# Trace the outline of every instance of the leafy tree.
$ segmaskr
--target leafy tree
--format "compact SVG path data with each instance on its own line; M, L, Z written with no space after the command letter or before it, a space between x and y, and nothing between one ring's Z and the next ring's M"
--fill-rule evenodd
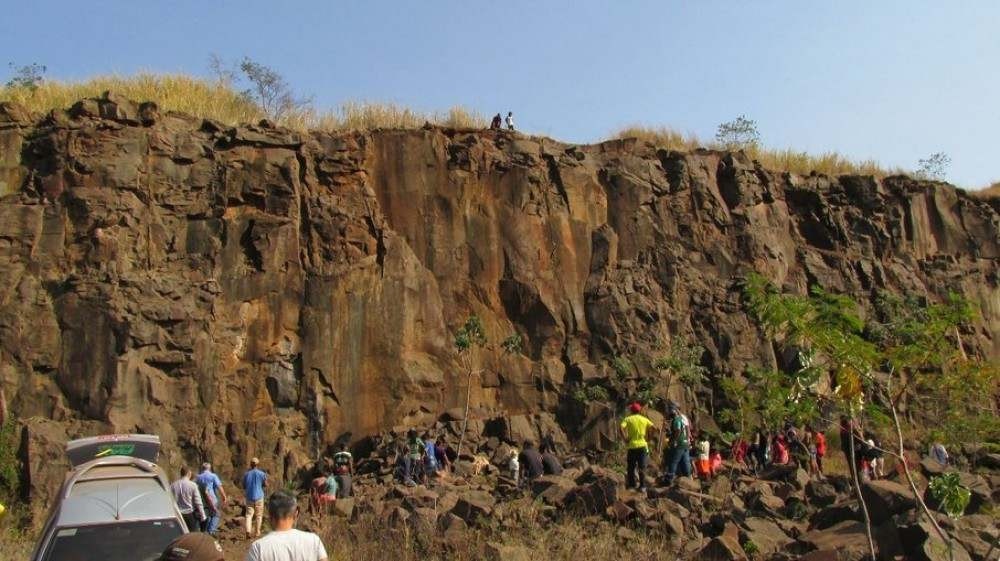
M833 374L836 401L852 420L865 410L872 412L884 407L888 413L882 415L894 428L896 435L896 457L904 458L903 434L899 411L901 403L913 393L920 402L938 401L962 422L989 426L989 417L995 417L996 390L983 392L982 388L998 388L995 365L969 359L962 350L958 327L972 317L971 306L955 294L939 304L927 304L917 299L881 294L875 301L876 317L867 321L861 317L859 305L845 296L828 293L817 287L805 296L781 293L760 275L752 274L745 280L744 293L746 306L767 331L779 337L785 346L807 350L813 359L809 367ZM915 498L941 538L953 553L951 538L944 533L922 499L906 462L900 461ZM875 548L871 536L866 505L861 500L872 554ZM856 470L852 469L856 494L861 497ZM853 443L850 438L851 465L855 465ZM819 399L816 395L805 392L803 399ZM969 387L978 388L978 396L972 396ZM879 398L880 404L870 402L872 397Z
M925 158L919 160L916 175L920 178L934 180L943 180L952 160L945 152L936 152Z
M716 141L723 145L726 149L733 150L756 147L760 141L760 137L756 121L748 118L742 114L732 121L725 122L719 125L715 137Z
M23 88L33 92L37 89L39 85L43 80L43 74L47 71L47 67L36 63L32 63L28 65L17 66L13 63L8 63L13 73L10 79L5 83L5 87L10 88Z

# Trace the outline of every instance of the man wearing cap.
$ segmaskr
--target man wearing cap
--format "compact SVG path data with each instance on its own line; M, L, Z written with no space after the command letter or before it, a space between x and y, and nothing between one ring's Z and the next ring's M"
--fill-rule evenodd
M212 470L211 464L207 462L202 464L202 469L195 481L199 488L203 492L207 519L204 524L203 531L215 535L221 521L221 510L228 502L228 498L225 492L220 478Z
M201 533L188 533L180 536L170 543L161 555L157 561L224 561L223 550L216 540L207 534Z
M315 533L300 531L294 527L298 512L296 497L286 491L276 491L269 498L267 502L269 521L273 530L265 536L253 542L244 561L327 561L328 557L321 539Z
M643 406L637 402L633 402L629 407L630 415L624 418L620 426L620 431L627 444L627 459L626 488L638 488L641 492L645 492L645 470L648 458L648 451L647 434L649 429L654 427L654 423L640 413Z
M267 474L258 468L259 458L253 457L250 463L250 467L243 477L242 481L246 502L245 528L247 538L260 537L264 506L264 490L267 485Z

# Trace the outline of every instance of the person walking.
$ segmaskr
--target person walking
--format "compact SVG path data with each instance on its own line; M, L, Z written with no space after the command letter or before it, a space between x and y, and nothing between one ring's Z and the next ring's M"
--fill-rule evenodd
M190 532L196 532L200 530L202 522L206 520L206 516L201 494L196 483L192 482L193 473L191 469L185 466L180 469L180 478L170 484L170 490Z
M250 467L243 477L242 482L246 501L245 528L247 538L260 537L263 515L265 491L268 479L266 473L259 468L259 458L253 457L250 463Z
M404 466L404 484L411 487L416 485L416 480L419 476L421 470L421 466L426 449L416 430L410 429L407 434L407 441L405 445Z
M627 469L626 474L626 488L635 488L642 492L646 490L645 471L648 461L649 448L647 438L650 429L654 427L654 423L641 413L642 409L641 403L634 402L629 405L630 415L624 418L620 425L620 431L623 438L626 442L627 451L626 456Z
M663 478L667 484L671 484L677 475L690 476L691 472L690 448L692 439L690 421L679 409L676 404L671 403L668 409L668 415L670 422L668 449L666 451L666 472Z
M513 116L512 117L512 112L508 112L508 114L505 119L507 128L510 132L515 130Z
M216 533L220 523L222 510L228 502L228 498L223 487L221 480L212 470L212 464L205 461L202 465L201 473L195 478L195 482L202 493L206 512L206 519L203 523L202 530L212 535Z
M267 504L269 521L273 531L252 543L245 557L245 561L328 561L328 556L321 539L315 533L302 531L295 528L295 524L298 514L297 500L294 496L284 491L276 491L268 499Z

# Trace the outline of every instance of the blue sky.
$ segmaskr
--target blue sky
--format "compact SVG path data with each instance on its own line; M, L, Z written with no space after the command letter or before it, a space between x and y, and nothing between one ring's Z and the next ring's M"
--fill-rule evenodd
M953 158L947 179L974 189L1000 179L1000 3L995 0L951 2L929 1L641 1L494 2L421 0L415 1L99 0L81 2L35 0L5 3L0 21L0 62L46 64L49 78L73 79L100 73L146 70L207 74L210 53L232 60L246 55L281 71L300 94L313 96L316 106L332 106L349 99L392 101L431 111L461 104L489 114L513 109L519 128L573 142L595 141L628 124L666 125L711 139L718 124L743 113L756 120L766 145L818 152L836 150L855 158L874 158L886 165L915 168L918 159L942 150Z

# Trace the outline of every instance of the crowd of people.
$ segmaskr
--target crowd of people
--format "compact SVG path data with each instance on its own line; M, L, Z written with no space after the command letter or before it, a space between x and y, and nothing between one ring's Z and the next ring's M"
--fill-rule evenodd
M661 436L657 443L663 443L660 482L670 486L679 476L710 480L723 472L725 461L732 468L755 474L776 466L792 465L806 469L812 477L823 478L828 449L826 433L807 423L800 428L788 420L778 429L759 429L749 438L738 437L724 447L704 429L696 430L677 404L669 402L662 428L645 415L639 402L630 403L627 414L618 425L626 450L626 488L646 491L652 436ZM317 535L293 529L298 514L296 496L283 491L274 492L265 502L268 477L254 457L240 480L245 500L244 528L247 539L254 539L246 556L247 561L323 560L327 555ZM221 552L213 538L218 530L222 511L230 501L220 478L206 462L196 476L189 468L181 468L180 477L170 488L189 528L196 533L184 535L161 559L216 560ZM412 429L390 449L395 453L386 459L392 463L395 481L407 486L428 485L453 474L459 456L443 436L435 436ZM524 489L532 480L547 475L560 475L563 471L552 434L546 434L538 446L529 438L507 451L500 463L508 482ZM355 473L354 459L345 442L338 444L332 457L323 459L310 486L310 511L322 513L338 500L352 496L352 480ZM863 480L883 478L885 458L873 432L863 430L857 422L843 416L839 424L841 449L854 474ZM944 466L951 461L943 444L934 441L927 453ZM208 552L209 557L170 557L168 552L184 550ZM474 455L468 467L474 475L489 464L488 460ZM273 531L260 537L265 509Z
M787 420L779 430L758 429L749 440L739 436L728 446L728 459L735 467L755 474L775 466L792 465L806 469L811 477L824 478L824 461L828 453L827 434L808 423L800 429ZM661 481L669 486L677 476L710 480L723 470L723 446L714 445L706 430L694 431L690 420L675 403L669 403L663 430L666 443L663 452ZM858 422L842 415L839 426L841 449L848 465L861 481L875 480L885 477L885 453L873 432L863 430ZM649 418L642 414L642 405L636 402L629 405L629 413L620 423L621 434L626 444L626 486L642 491L646 489L646 471L650 453L650 437L660 429ZM948 465L950 459L943 443L933 442L927 454L943 465Z

